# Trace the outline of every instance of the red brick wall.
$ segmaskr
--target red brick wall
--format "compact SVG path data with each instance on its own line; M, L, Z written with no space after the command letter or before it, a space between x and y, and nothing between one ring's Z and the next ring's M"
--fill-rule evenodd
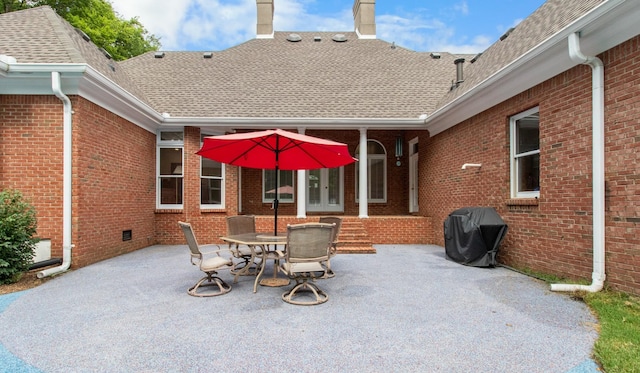
M73 192L74 196L74 214L73 228L74 234L73 265L85 265L148 246L156 242L154 220L155 198L155 151L156 135L135 125L84 99L78 99L73 108L74 144L73 154L74 164ZM132 240L123 242L121 233L125 230L132 230Z
M83 266L155 243L155 229L153 219L155 196L155 135L132 124L81 98L71 96L74 113L72 118L73 134L73 171L72 242L75 246L72 251L72 267ZM37 213L39 238L51 238L52 257L62 257L62 205L63 109L61 101L54 96L0 96L0 187L20 189L33 203ZM133 237L131 241L122 242L122 232L131 228Z
M38 225L37 233L38 237L51 239L52 257L62 257L62 151L63 145L62 122L62 102L54 96L12 96L0 95L0 188L18 189L35 206Z
M500 252L500 260L507 264L568 277L590 279L592 270L591 101L591 68L582 64L514 97L430 139L425 136L421 138L420 167L420 184L421 214L433 217L435 243L443 245L442 222L452 210L465 206L490 206L496 208L510 228ZM640 147L640 60L639 37L600 55L605 65L606 123L606 259L608 284L618 289L640 294L640 241L638 231L640 219L640 178L638 174ZM541 143L540 200L520 206L509 200L509 117L536 106L540 107L540 137ZM482 167L461 170L462 163L482 163Z

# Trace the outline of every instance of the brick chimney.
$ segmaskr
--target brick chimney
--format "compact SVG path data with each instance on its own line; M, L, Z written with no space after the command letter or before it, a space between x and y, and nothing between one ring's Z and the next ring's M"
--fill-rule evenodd
M257 29L256 27L257 34L257 38L265 39L274 37L273 23L274 11L274 0L256 0L257 4Z
M353 7L354 23L355 31L360 39L376 39L375 8L375 0L355 0Z

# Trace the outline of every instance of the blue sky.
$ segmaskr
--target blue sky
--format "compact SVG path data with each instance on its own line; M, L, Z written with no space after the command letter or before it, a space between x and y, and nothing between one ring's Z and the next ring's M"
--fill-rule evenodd
M508 29L516 25L543 4L543 0L376 0L376 14L377 38L417 51L443 51L455 53L479 53L493 43ZM256 0L110 0L116 12L126 19L138 17L147 30L160 38L163 50L200 51L216 51L225 49L254 38L256 34ZM274 31L353 31L352 0L274 0Z

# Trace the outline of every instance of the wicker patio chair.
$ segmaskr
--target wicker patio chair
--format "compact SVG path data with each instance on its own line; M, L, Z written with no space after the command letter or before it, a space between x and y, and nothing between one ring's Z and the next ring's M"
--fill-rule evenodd
M191 264L198 265L200 270L207 274L206 276L199 280L195 285L188 289L188 294L194 296L205 297L222 295L231 291L231 286L217 276L217 270L226 267L232 267L233 263L231 258L220 257L220 253L227 250L223 250L217 245L199 245L190 223L178 222L184 234L191 253ZM198 288L217 287L217 291L208 291L204 290L199 292ZM216 248L217 250L206 252L201 249Z
M260 250L256 247L253 252L248 246L230 243L229 248L233 254L234 257L242 260L242 262L236 263L231 271L236 275L234 281L236 283L238 275L256 275L258 271L258 266L255 262L256 254L260 254ZM248 233L255 233L255 215L236 215L236 216L227 216L227 235L230 236Z
M324 216L319 218L319 223L335 224L334 234L332 238L332 244L330 253L330 257L336 256L337 252L338 238L339 236L342 222L342 218L333 216ZM330 263L330 258L327 262L327 270L325 276L327 278L336 276L331 268Z
M280 268L288 277L296 281L296 285L281 296L285 302L298 305L314 305L323 303L328 300L329 296L312 281L323 277L327 269L325 264L329 258L335 226L334 224L314 223L290 225L287 228L287 246L283 254L284 260L281 264Z

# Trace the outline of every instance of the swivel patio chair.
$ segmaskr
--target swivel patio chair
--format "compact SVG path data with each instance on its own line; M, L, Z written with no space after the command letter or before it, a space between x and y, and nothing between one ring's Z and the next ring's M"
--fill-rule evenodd
M188 289L188 294L194 296L205 297L222 295L231 291L231 286L217 276L217 270L226 267L232 267L233 263L231 259L220 256L220 252L229 250L223 250L217 245L199 245L192 228L191 224L183 222L178 222L184 234L191 253L191 264L198 265L200 270L206 273L206 276L199 280L195 285ZM207 287L217 287L217 291L210 292L205 290L199 292L198 289ZM206 252L201 251L207 248L217 248L217 250Z
M281 296L285 302L298 305L314 305L326 302L329 296L314 283L315 279L324 277L327 268L325 264L329 259L333 236L335 228L335 224L313 223L290 225L287 228L287 246L283 254L284 260L280 267L283 273L296 281L296 285Z
M339 236L342 222L342 218L333 216L324 216L319 218L319 222L329 224L335 224L334 233L332 239L332 244L330 254L330 258L336 255L337 254L338 236ZM336 275L331 268L330 263L330 259L327 262L327 270L325 274L326 278L334 277Z
M258 271L258 266L255 262L256 251L244 245L230 243L229 247L234 257L242 260L242 262L235 264L231 272L236 275L233 282L237 282L237 277L240 275L256 275ZM229 216L226 218L227 226L227 235L230 236L248 233L255 233L255 215L237 215L235 216Z

